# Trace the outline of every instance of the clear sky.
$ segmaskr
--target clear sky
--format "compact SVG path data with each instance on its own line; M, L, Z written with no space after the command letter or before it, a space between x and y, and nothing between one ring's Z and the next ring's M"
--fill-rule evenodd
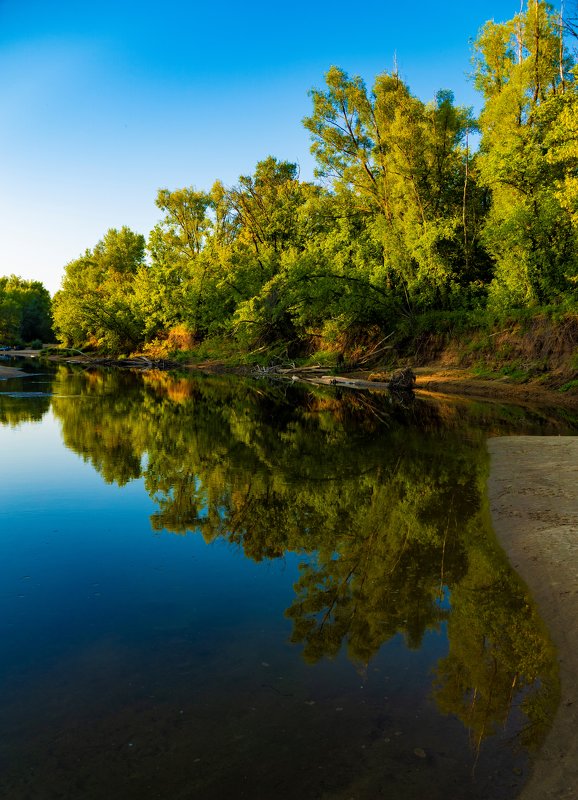
M300 120L310 112L309 88L323 85L323 76L332 63L371 82L380 71L391 70L396 56L400 73L417 96L428 101L439 88L453 89L458 103L477 106L479 101L467 76L470 69L471 42L486 19L507 20L519 10L519 0L365 1L294 0L286 3L174 0L102 0L92 3L73 0L0 0L0 276L13 273L42 281L52 293L59 288L65 264L96 244L108 228L126 226L146 235L161 216L154 203L158 188L209 187L217 177L229 186L269 154L300 163L303 178L313 177L308 135Z

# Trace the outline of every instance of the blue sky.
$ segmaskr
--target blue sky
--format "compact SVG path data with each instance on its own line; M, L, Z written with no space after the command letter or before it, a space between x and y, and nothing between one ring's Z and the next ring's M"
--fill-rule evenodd
M495 0L491 2L371 1L363 3L294 0L290 3L236 2L102 0L98 3L63 0L0 0L0 275L13 273L43 281L51 292L58 290L65 264L96 244L108 228L126 226L146 235L161 215L154 203L158 188L209 187L217 177L229 186L269 154L300 163L302 178L312 178L313 164L301 119L310 112L309 88L323 85L323 75L333 63L371 83L377 73L391 69L396 55L400 73L417 96L428 101L438 88L451 88L460 104L477 106L479 101L466 75L470 69L471 42L486 19L505 21L519 11L519 0Z

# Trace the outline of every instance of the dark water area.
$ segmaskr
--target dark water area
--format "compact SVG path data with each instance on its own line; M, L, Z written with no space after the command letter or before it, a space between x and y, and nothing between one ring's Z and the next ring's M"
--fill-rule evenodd
M504 800L518 795L555 710L558 690L555 654L529 595L498 547L491 529L485 491L488 469L487 436L513 433L566 434L578 431L578 420L546 409L390 397L221 378L58 368L38 372L27 362L28 377L0 381L0 797L6 800L148 800L152 798L389 798L395 800Z

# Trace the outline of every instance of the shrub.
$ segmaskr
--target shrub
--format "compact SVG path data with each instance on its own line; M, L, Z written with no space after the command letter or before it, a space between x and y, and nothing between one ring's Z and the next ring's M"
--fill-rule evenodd
M167 348L169 352L180 351L189 351L193 349L195 344L195 337L185 325L179 324L169 330L166 342Z

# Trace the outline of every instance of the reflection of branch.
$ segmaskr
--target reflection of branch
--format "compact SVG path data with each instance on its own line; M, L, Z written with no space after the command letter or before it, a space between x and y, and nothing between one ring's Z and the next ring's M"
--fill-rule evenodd
M389 575L393 574L400 562L406 548L407 543L409 536L409 527L406 527L406 532L400 552L398 557L392 567L387 574Z
M519 672L516 672L513 679L511 687L507 706L505 712L503 725L505 730L510 711L513 701L514 694L519 678Z
M322 477L308 476L307 479L308 483L321 483L337 481L342 481L345 479L349 480L353 478L359 478L375 471L375 465L368 466L368 468L345 474L339 474L330 476ZM286 480L287 485L289 485L293 482L300 484L301 482L301 475L293 481Z
M388 427L390 426L390 420L378 413L373 404L369 402L369 398L362 395L358 397L359 402L365 409L369 411L383 424Z
M448 532L449 528L450 518L453 502L454 495L452 494L450 502L450 509L449 509L444 537L442 551L441 569L440 576L440 588L439 592L441 601L443 594L444 570L445 566L445 552Z
M250 505L249 498L251 493L252 483L252 479L250 478L246 493L243 502L238 519L231 523L231 527L229 533L230 536L234 536L238 531L237 525L240 527L247 515Z
M469 711L472 728L471 726L469 733L470 742L472 742L471 735L473 731L473 722L474 712L477 701L478 690L477 687L473 687L472 699Z
M498 665L496 657L492 653L493 669L489 690L488 698L484 712L482 726L479 732L477 739L475 751L475 759L472 768L472 776L474 776L479 757L481 750L481 744L486 735L486 731L488 719L490 713L494 690L494 687L498 670Z
M365 562L363 570L363 576L361 580L359 588L363 590L364 585L367 574L367 563L369 556L369 554L372 550L372 542L376 534L376 529L374 528L368 540L368 544L365 548ZM356 603L350 616L349 622L348 629L352 622L355 617L357 610L357 603Z
M347 576L338 586L334 594L334 598L331 604L323 617L319 627L319 632L322 631L325 624L333 609L336 604L340 593L343 587L347 584L354 573L357 567L358 561L356 561L354 565L351 569Z

